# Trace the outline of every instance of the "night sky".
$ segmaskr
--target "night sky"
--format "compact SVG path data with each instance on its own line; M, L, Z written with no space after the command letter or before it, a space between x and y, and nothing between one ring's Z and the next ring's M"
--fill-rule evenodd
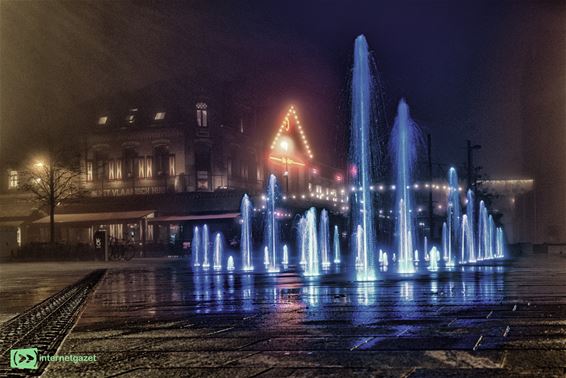
M254 91L268 114L272 114L272 123L263 125L267 134L276 128L287 105L293 103L297 105L316 154L331 163L336 149L342 157L349 113L349 83L354 39L359 33L366 35L383 82L389 123L393 121L397 101L405 96L416 122L433 137L435 163L460 165L465 159L465 142L468 137L483 146L478 158L490 177L525 177L522 150L526 125L524 108L543 111L547 108L537 104L554 99L530 95L532 83L540 79L548 88L547 95L564 92L566 59L566 1L414 1L402 2L274 1L218 2L214 1L164 2L118 1L28 2L7 0L0 3L1 89L1 159L19 159L38 148L37 130L53 122L53 115L72 115L61 119L74 119L85 100L139 88L158 81L209 70L220 80L253 83ZM564 111L558 111L548 127L565 127ZM68 120L56 123L70 128Z

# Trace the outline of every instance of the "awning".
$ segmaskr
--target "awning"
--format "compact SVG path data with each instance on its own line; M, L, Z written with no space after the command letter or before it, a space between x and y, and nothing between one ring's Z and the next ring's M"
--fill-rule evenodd
M0 221L0 228L6 227L9 228L13 228L18 227L25 221Z
M55 223L107 223L130 220L140 220L138 219L153 217L155 210L145 210L141 211L108 212L94 213L61 214L55 214ZM48 216L32 222L35 224L46 224L50 222L50 217Z
M204 221L209 220L230 219L234 219L240 216L240 213L223 213L221 214L195 215L179 215L161 216L155 217L149 220L151 222L169 222L192 221Z

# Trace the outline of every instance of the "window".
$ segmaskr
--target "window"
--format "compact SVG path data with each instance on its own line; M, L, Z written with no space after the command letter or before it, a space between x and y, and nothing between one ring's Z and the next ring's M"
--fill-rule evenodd
M107 172L108 157L108 153L103 150L95 151L94 155L93 170L94 168L93 175L93 179L98 182L104 181L108 176Z
M152 158L151 156L147 156L146 159L146 176L147 178L151 178L153 174L152 173L152 166L153 166L152 162Z
M207 104L203 102L200 102L196 104L197 123L199 127L206 127L208 126L207 115Z
M133 148L126 148L124 151L124 161L125 177L127 178L131 178L135 177L136 173L137 153L135 149Z
M243 133L244 133L244 122L242 118L240 120L240 132Z
M114 180L115 178L115 161L113 160L109 160L108 165L108 179L110 180Z
M128 124L133 125L136 119L136 117L138 109L137 108L133 108L129 110L129 113L127 117L126 118L126 122L127 120Z
M9 187L10 189L14 189L18 187L18 172L14 170L11 170L9 173Z
M170 162L169 150L167 146L162 145L155 147L154 152L154 165L155 171L157 176L163 176L169 174L169 160Z
M196 174L197 190L209 190L210 186L209 182L210 176L211 164L210 147L206 145L202 144L198 144L195 148L195 162Z
M169 175L171 176L175 176L176 173L175 168L175 155L173 154L169 156Z
M100 117L99 117L98 121L98 125L106 125L108 121L108 116L102 116Z
M120 180L122 179L122 160L116 160L115 165L115 179Z
M152 242L154 239L154 231L153 224L148 224L147 227L147 234L146 239L148 242Z
M143 157L141 157L137 159L138 173L138 177L140 178L144 178L145 176L145 158Z
M156 121L163 120L165 117L166 113L164 112L157 112L154 117L155 122Z
M93 165L92 161L88 161L86 164L86 181L89 182L93 181Z

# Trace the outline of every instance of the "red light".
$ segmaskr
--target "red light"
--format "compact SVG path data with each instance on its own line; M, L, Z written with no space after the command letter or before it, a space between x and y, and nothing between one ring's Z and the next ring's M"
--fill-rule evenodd
M352 177L356 177L358 172L357 167L356 165L352 165L350 168L350 173Z
M341 182L343 178L342 177L341 175L336 175L335 178L336 181Z

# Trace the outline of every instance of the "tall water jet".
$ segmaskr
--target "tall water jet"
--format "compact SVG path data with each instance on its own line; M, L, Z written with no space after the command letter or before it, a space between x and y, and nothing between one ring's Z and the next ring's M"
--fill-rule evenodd
M408 228L407 223L410 222L410 218L408 219L409 214L406 210L406 206L402 198L399 202L399 207L397 225L398 251L400 255L399 264L399 273L414 273L415 269L414 268L412 256L413 250L412 235Z
M275 175L271 174L269 178L267 190L266 218L265 227L265 234L268 250L270 255L269 258L268 272L278 272L279 270L277 261L277 250L279 242L278 238L279 236L278 223L276 219L276 206L278 194L277 180Z
M504 256L504 236L503 229L499 226L496 230L496 258L503 258Z
M289 263L289 259L288 248L286 244L283 247L283 255L282 264L284 265L288 265Z
M475 236L475 214L474 216L475 199L473 191L470 188L467 193L467 204L466 208L467 218L467 226L468 228L467 233L468 253L468 257L467 261L471 263L476 263L476 254L475 247L476 249Z
M222 261L223 247L222 236L220 232L217 232L215 236L214 245L213 249L214 247L213 269L216 271L220 271L222 268Z
M374 87L371 74L368 46L364 36L360 35L355 39L352 85L352 120L350 144L350 155L352 183L355 188L351 205L352 224L355 229L363 228L362 238L353 250L356 256L363 255L367 257L363 261L364 265L357 276L357 280L375 280L375 245L376 239L373 215L373 198L369 187L374 182L374 171L377 152L371 148L376 145L372 143L372 120L372 102ZM364 251L359 253L360 248Z
M488 258L489 241L488 220L488 214L487 209L483 200L481 200L479 204L478 229L478 253L477 260L483 260Z
M365 276L365 271L367 268L367 251L364 247L364 230L362 226L358 225L355 235L356 239L355 248L356 246L356 255L355 262L356 270L361 271Z
M322 268L327 269L331 266L330 259L330 253L329 224L328 213L326 209L323 209L321 212L319 234L319 238Z
M203 226L202 234L202 238L203 264L202 265L203 269L207 270L210 266L209 257L209 246L210 240L209 242L210 236L207 224Z
M466 252L468 245L467 239L469 231L467 215L465 214L463 215L462 216L462 221L460 226L461 232L460 241L461 239L460 247L461 245L461 254L460 263L465 263L467 255Z
M306 212L306 225L304 237L304 241L306 250L306 264L304 272L305 276L317 276L320 274L319 259L319 255L316 215L316 209L312 207Z
M297 233L297 238L298 248L300 252L300 265L305 266L307 263L306 257L306 253L307 245L305 236L306 232L306 217L302 216L298 222Z
M340 264L341 262L341 252L340 247L339 230L337 225L335 225L334 228L333 242L334 252L334 263L336 264Z
M490 214L488 218L488 222L489 232L488 236L489 238L488 256L489 260L494 258L496 248L494 247L496 235L496 233L494 221L492 215Z
M251 202L247 194L242 197L240 209L241 211L241 240L240 244L242 264L242 270L246 272L253 271L252 244L252 229L251 231L252 223L252 212L253 210Z
M195 226L193 232L193 237L191 245L191 249L193 257L193 265L194 267L198 267L201 265L199 256L201 248L201 244L200 231L198 227L199 226Z
M447 223L448 231L447 229L448 249L448 255L452 256L453 245L457 246L460 238L461 211L461 207L459 191L459 187L457 171L454 167L451 167L448 172L448 184L449 182L447 201Z
M404 273L412 273L415 271L413 263L413 251L414 221L412 215L412 207L413 203L411 187L412 173L416 159L417 147L420 139L417 127L410 117L408 105L403 99L398 104L397 115L392 132L390 146L394 162L394 166L396 178L396 200L398 216L396 226L396 233L399 257L399 272Z

